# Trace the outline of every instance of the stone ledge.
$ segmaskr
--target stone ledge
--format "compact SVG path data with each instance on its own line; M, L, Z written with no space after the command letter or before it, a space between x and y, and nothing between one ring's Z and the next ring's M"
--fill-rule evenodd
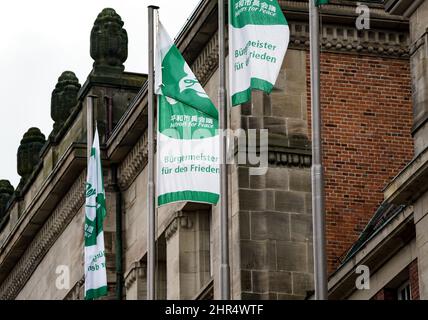
M5 240L0 246L0 284L8 276L11 269L17 270L17 266L14 267L23 256L28 248L35 246L45 246L50 236L45 238L39 238L38 243L34 238L42 232L52 218L60 219L53 226L64 229L68 222L62 218L63 216L57 212L58 207L64 201L64 197L70 189L69 181L73 181L73 185L75 185L76 177L81 185L82 200L83 199L84 181L79 181L79 176L86 164L86 146L78 144L72 144L59 161L57 165L42 185L37 191L31 201L26 207L19 217L18 221L9 229L10 234L6 235ZM34 258L26 262L29 268L33 267ZM38 253L43 255L51 247L49 246ZM75 199L67 199L70 203L74 203ZM17 206L23 205L17 201L14 205ZM63 214L66 214L68 207L65 207ZM4 292L0 288L0 297ZM22 278L26 275L22 272ZM80 199L77 195L76 199Z
M76 283L70 290L64 299L65 300L69 300L74 301L78 300L82 300L85 298L82 296L82 292L84 289L84 277L83 277L78 281Z
M418 0L386 0L385 3L385 10L391 14L402 15L406 17L409 17L417 8L418 4L421 4L422 1Z
M426 148L403 169L384 189L384 200L398 205L405 204L410 204L417 199L428 190L428 186L426 182L428 178L428 148Z
M85 97L86 97L91 88L97 86L119 88L129 89L139 91L143 85L147 80L147 75L143 74L125 72L116 74L97 74L92 71L89 75L86 81L81 88L78 94L78 100L81 101Z
M141 278L146 277L146 269L147 267L145 262L134 262L130 270L126 272L124 277L125 281L125 286L126 290L130 290L129 289L135 282L138 278Z
M409 52L412 57L422 46L423 46L427 44L428 40L428 27L427 30L415 41L410 45L410 49Z
M24 286L47 252L61 234L77 212L80 207L84 204L84 185L86 174L82 173L72 186L69 191L43 226L29 246L25 248L23 255L14 266L12 271L7 274L7 278L2 283L0 287L0 300L10 300L15 298L19 292Z
M173 219L165 230L165 237L166 241L170 241L168 240L176 233L179 228L190 229L194 226L192 220L187 212L183 211L178 211L173 215Z
M325 23L320 31L321 35L321 46L322 52L328 52L348 54L353 54L388 57L403 58L408 58L410 41L408 32L399 32L390 30L374 29L358 31L355 27L334 25ZM309 50L309 25L301 22L290 22L290 49L302 49Z
M409 243L414 236L415 232L415 225L413 219L413 208L409 207L389 222L387 226L378 233L371 239L367 241L361 249L349 260L330 276L328 285L329 289L329 299L335 300L342 299L346 299L355 289L355 282L357 275L354 269L360 265L365 265L369 267L372 275L387 261L404 246Z
M148 133L146 130L143 135L134 147L129 153L123 161L119 167L119 173L118 171L119 178L119 185L122 190L126 190L144 168L147 164L148 158Z

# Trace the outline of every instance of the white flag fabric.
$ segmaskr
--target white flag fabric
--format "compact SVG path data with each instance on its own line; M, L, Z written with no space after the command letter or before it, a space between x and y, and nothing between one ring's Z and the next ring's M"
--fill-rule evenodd
M187 201L217 204L219 197L219 160L218 111L208 96L160 22L159 24L157 39L156 80L156 93L158 97L157 169L157 195L158 207L174 202Z
M288 47L290 34L288 24L277 1L278 0L229 0L229 59L230 63L229 68L230 85L232 105L235 106L250 101L252 89L256 89L261 90L269 94L272 90L279 74Z
M93 300L101 297L107 295L107 284L106 265L104 241L103 224L106 214L106 208L105 195L101 162L98 130L96 130L93 145L91 149L91 155L89 160L87 177L86 190L85 223L85 300Z

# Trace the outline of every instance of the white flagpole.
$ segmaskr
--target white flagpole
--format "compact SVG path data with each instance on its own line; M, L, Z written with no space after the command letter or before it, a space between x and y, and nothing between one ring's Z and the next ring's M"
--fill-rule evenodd
M321 119L320 98L320 53L319 30L319 9L315 4L315 0L309 0L310 31L310 50L311 72L311 90L312 124L312 156L313 160L312 169L312 196L313 222L314 262L315 296L315 300L328 300L328 295L327 270L326 253L325 224L324 187L323 167L322 160Z
M154 19L154 11L160 8L156 6L148 6L149 39L148 54L149 59L148 64L149 69L148 74L148 202L148 217L147 222L148 226L147 239L147 300L155 300L155 268L156 264L155 255L156 227L155 220L155 194L154 171L154 163L155 159L154 154L154 109L155 105L154 96Z
M220 199L221 203L220 232L220 236L221 264L220 268L221 300L230 300L230 277L229 254L228 218L228 176L227 153L227 138L226 134L228 126L228 108L226 100L227 93L226 88L225 48L225 4L224 0L218 0L219 56L219 79L220 77L218 96L219 102L220 132L221 130L220 151L221 158L220 169Z

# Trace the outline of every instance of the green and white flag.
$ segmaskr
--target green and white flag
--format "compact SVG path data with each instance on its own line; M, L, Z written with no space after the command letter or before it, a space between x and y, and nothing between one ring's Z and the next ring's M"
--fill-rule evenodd
M230 0L229 15L229 61L230 87L232 99L232 105L235 106L250 101L251 97L251 90L256 89L261 90L269 94L272 90L279 74L288 46L290 34L288 24L277 1L278 0Z
M217 204L219 197L219 159L218 111L195 76L179 51L160 22L157 37L156 82L155 86L158 99L157 169L157 192L158 206L181 201L187 201Z
M91 149L91 156L89 160L87 177L86 190L85 223L85 300L91 300L96 299L107 294L107 286L106 265L104 241L103 224L106 214L106 207L103 177L100 154L98 131L96 129L93 145Z

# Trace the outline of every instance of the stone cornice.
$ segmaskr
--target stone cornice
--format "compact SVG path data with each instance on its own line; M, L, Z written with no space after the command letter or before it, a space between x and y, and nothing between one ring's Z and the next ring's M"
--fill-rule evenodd
M146 276L146 263L144 262L134 262L131 268L126 274L124 278L125 278L125 288L128 290L135 282L138 278L145 278Z
M42 228L37 234L18 262L0 287L0 300L6 300L14 299L24 286L47 252L64 230L84 203L84 189L86 174L82 173L72 186L70 190L48 219Z
M10 219L6 228L3 232L6 232L0 246L0 283L3 281L10 270L22 255L23 249L28 247L35 236L47 220L50 213L54 211L66 193L70 188L70 181L75 181L83 170L86 164L86 146L78 143L73 143L64 153L58 161L55 167L46 178L41 185L33 186L24 198L15 202L14 207L10 208L15 214L14 219Z
M389 30L374 29L358 31L355 27L346 27L335 25L323 25L321 31L321 51L346 54L353 54L375 56L399 58L408 58L410 41L408 32L400 32ZM290 25L290 48L299 49L309 49L309 25L303 22L292 22Z
M85 298L82 296L82 292L84 289L84 277L83 277L78 281L77 281L75 285L73 287L68 293L64 299L65 300L70 300L74 301L78 300L82 300Z
M428 28L419 38L410 45L410 55L412 56L423 46L425 46L426 50L426 54L428 57L428 44L427 46L428 40Z
M338 25L324 24L321 30L321 48L322 52L326 52L388 57L399 58L408 58L410 41L408 33L399 31L376 29L364 30L358 31L355 27ZM193 71L202 84L206 83L218 67L218 37L216 32L195 61L192 66ZM309 26L307 22L289 21L290 33L289 49L309 50Z
M126 157L119 167L118 173L119 179L119 186L122 190L126 190L134 180L138 174L142 171L147 163L148 157L148 146L147 142L148 136L147 137L148 132L146 131L131 151Z
M216 32L208 43L202 51L196 60L191 67L194 72L196 77L199 79L202 84L206 84L206 83L218 67L218 55L219 49L218 36L218 32Z
M426 148L408 163L389 183L383 190L385 201L387 201L398 205L405 204L412 204L428 190L428 186L425 182L428 178L428 148Z
M363 265L367 266L372 270L376 271L384 264L415 238L415 222L413 218L413 207L410 206L389 220L378 233L374 234L370 239L365 242L360 250L350 259L339 267L329 278L328 284L329 292L329 299L334 300L346 300L356 290L355 286L355 282L358 275L355 271L358 266ZM410 262L415 258L406 254Z
M418 7L418 6L422 4L423 0L386 0L385 3L385 7L386 11L391 13L394 14L402 15L406 17L410 17Z
M303 149L293 148L285 147L287 148L277 148L269 150L269 164L275 166L298 167L306 168L310 168L312 164L312 158L311 151Z

